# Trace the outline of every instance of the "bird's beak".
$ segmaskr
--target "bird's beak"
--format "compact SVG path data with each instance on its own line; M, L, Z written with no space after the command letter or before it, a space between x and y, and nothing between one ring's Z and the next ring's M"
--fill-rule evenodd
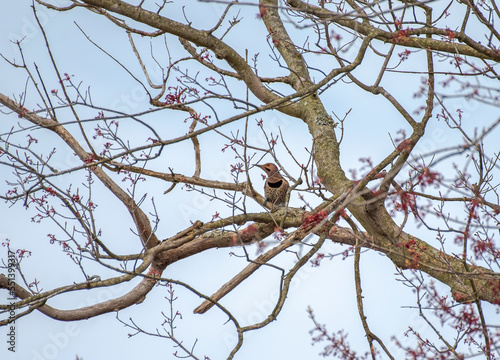
M263 165L256 164L253 166L256 166L262 169L263 171L264 169Z

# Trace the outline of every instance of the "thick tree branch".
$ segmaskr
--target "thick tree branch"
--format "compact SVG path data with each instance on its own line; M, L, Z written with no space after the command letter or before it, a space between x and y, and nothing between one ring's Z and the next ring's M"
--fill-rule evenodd
M288 4L293 8L315 16L322 21L331 21L365 36L373 36L377 39L387 43L395 43L401 46L432 50L446 53L452 56L456 54L471 56L482 59L487 59L496 61L500 61L500 56L499 52L484 46L465 35L465 34L447 29L432 28L426 27L404 30L404 33L400 31L388 32L366 21L360 22L355 19L343 14L338 13L298 0L289 0ZM418 35L424 35L427 34L440 35L444 37L452 36L465 44L459 44L449 41L445 41L429 38L419 38Z
M54 308L48 305L44 304L46 300L31 300L34 298L33 294L16 284L14 288L14 295L22 299L28 299L31 307L36 307L37 310L54 319L64 321L72 321L88 319L102 314L121 310L143 301L145 297L154 286L156 284L156 280L146 277L141 282L125 295L117 298L93 305L77 309L69 310L62 310ZM0 273L0 288L11 289L11 285L6 277ZM0 325L4 325L3 323L10 321L5 319ZM89 287L92 287L92 283L89 283Z
M208 32L195 29L194 27L171 20L151 11L116 0L82 0L86 4L98 7L129 17L129 18L182 38L191 42L198 46L205 47L213 51L218 59L223 59L240 75L242 79L255 96L266 104L279 99L279 96L268 90L244 59L232 48L225 43ZM296 105L288 103L286 107L280 108L282 112L292 116L299 116L300 112Z
M259 5L261 15L271 37L274 45L283 57L288 67L291 72L290 76L294 79L293 83L293 87L297 90L310 86L312 84L306 64L302 56L297 49L294 43L287 32L279 15L278 0L260 0Z
M500 303L500 275L482 267L469 265L466 270L461 260L437 250L423 241L415 238L409 243L394 244L392 239L370 237L366 234L356 234L348 228L335 226L329 230L326 238L338 243L353 246L357 243L363 247L373 249L387 255L395 265L403 269L420 270L449 286L456 301L467 302L477 298L492 303ZM283 224L284 228L302 227L309 214L300 209L290 209L271 214L267 213L241 215L214 223L200 224L192 228L193 233L180 234L179 240L169 239L150 251L150 259L154 254L155 269L163 269L170 264L209 249L245 245L264 239L275 231L275 223ZM69 321L84 319L105 313L122 309L141 301L154 286L155 281L148 277L124 296L96 305L74 310L59 310L46 305L40 306L40 301L45 302L48 296L43 295L34 295L16 285L15 295L22 299L27 299L17 305L24 306L29 303L48 316L58 320ZM206 301L194 312L203 313L213 305L213 301L217 301L236 286L264 263L301 239L310 231L306 228L301 232L296 232L281 244L262 255L249 265L235 278L229 282L211 297L211 301ZM258 221L237 232L216 230L206 231L210 228L217 229L222 226L232 223L243 224L248 221ZM78 286L71 286L58 292L63 292L106 285L106 281L85 283ZM8 279L3 276L0 280L0 288L9 289ZM315 228L315 233L324 235L324 230L322 226ZM471 282L475 284L476 292L474 295L470 287ZM160 273L153 269L150 276L156 276ZM202 235L192 236L199 231ZM139 270L146 266L147 262Z

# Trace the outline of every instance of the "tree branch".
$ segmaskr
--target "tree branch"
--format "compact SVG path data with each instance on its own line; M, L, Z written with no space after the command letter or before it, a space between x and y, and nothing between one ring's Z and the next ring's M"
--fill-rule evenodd
M267 89L262 83L258 76L255 75L251 68L241 56L231 47L208 32L195 29L194 27L177 22L145 9L128 4L122 1L114 0L82 0L86 4L102 8L128 17L134 20L145 24L179 37L189 41L199 46L205 47L213 51L218 59L223 59L240 75L242 79L255 96L266 104L279 99L280 97ZM296 105L288 103L287 106L280 108L282 112L292 116L300 116L300 111Z

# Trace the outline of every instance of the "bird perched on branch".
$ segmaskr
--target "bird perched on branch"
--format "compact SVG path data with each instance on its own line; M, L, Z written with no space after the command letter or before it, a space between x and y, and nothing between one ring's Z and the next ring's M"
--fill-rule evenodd
M274 211L275 207L278 207L286 205L287 191L289 187L289 184L286 179L283 178L278 169L276 165L272 163L267 163L263 165L256 165L265 171L267 175L267 177L264 188L266 200L263 205L268 201L272 203L271 211Z

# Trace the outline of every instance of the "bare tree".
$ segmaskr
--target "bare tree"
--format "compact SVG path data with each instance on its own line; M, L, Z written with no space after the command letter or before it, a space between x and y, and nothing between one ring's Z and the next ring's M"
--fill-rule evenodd
M499 98L498 71L500 35L494 23L500 21L500 12L495 1L376 1L346 0L317 2L261 0L257 3L218 2L219 19L194 16L212 3L203 1L184 8L178 2L79 0L64 5L37 0L32 12L42 34L52 68L40 68L24 55L29 45L19 38L16 58L3 56L4 62L26 79L21 92L3 83L0 98L3 113L0 152L4 206L22 206L30 211L26 221L54 224L47 243L61 245L62 254L69 255L78 268L71 283L48 290L40 286L44 280L20 268L30 249L17 249L14 241L5 240L4 267L17 272L16 282L0 274L0 285L18 299L14 305L3 305L3 326L36 310L55 320L74 321L124 309L141 302L159 284L167 287L170 305L175 301L173 286L182 286L203 299L194 312L223 311L234 326L238 339L228 358L243 350L245 334L274 322L286 303L291 281L302 266L318 266L336 254L324 251L326 242L346 245L338 251L353 259L358 315L365 331L369 358L393 358L388 342L400 347L410 359L464 358L477 355L490 359L500 357L498 319L483 307L500 304L500 249L498 245ZM83 40L114 62L117 70L106 82L119 82L124 75L137 82L150 101L135 111L126 111L96 99L84 80L63 71L52 47L58 43L46 31L35 11L43 7L75 19ZM412 346L371 331L363 302L360 265L363 248L376 251L397 268L397 278L415 291L415 305L436 342L409 327ZM229 247L240 249L249 263L212 294L203 293L194 286L169 277L168 266L209 249ZM221 299L264 265L280 272L279 297L273 309L262 322L243 325ZM169 215L157 212L157 202L187 202L196 193L218 204L216 213L200 213L186 229L171 228L158 231L158 223ZM85 307L62 310L49 305L52 299L68 292L115 286L136 278L142 279L123 296ZM290 185L288 206L276 207L264 197L263 188L253 186L262 172L253 166L268 162L275 163ZM312 341L324 344L323 354L349 359L360 358L347 342L343 332L330 333L309 308ZM131 45L126 54L102 45L102 40L78 25L78 13L92 11L96 26L115 25ZM120 220L122 228L132 228L137 240L133 250L122 255L121 239L102 229L108 220L97 208L105 205L125 208L130 218ZM359 147L356 134L377 128L389 133L385 139L371 138L370 148L383 150L383 156L361 155L361 166L345 165L346 149ZM174 336L175 311L165 315L166 336L187 356L197 358L196 352ZM438 123L453 141L429 150L423 144ZM221 180L207 171L222 159L229 159L232 179ZM54 160L60 148L71 149L79 163L64 167ZM270 131L266 124L276 113L287 119L289 125ZM278 266L272 260L283 253L294 253L295 263L289 267ZM344 107L367 110L370 118L359 119ZM155 334L133 322L120 320L134 331ZM356 99L356 95L382 105L387 113ZM241 41L255 27L252 44ZM257 243L258 257L245 249ZM455 330L452 334L442 332L443 323ZM294 131L301 131L302 138L292 138ZM181 158L183 166L170 165Z

